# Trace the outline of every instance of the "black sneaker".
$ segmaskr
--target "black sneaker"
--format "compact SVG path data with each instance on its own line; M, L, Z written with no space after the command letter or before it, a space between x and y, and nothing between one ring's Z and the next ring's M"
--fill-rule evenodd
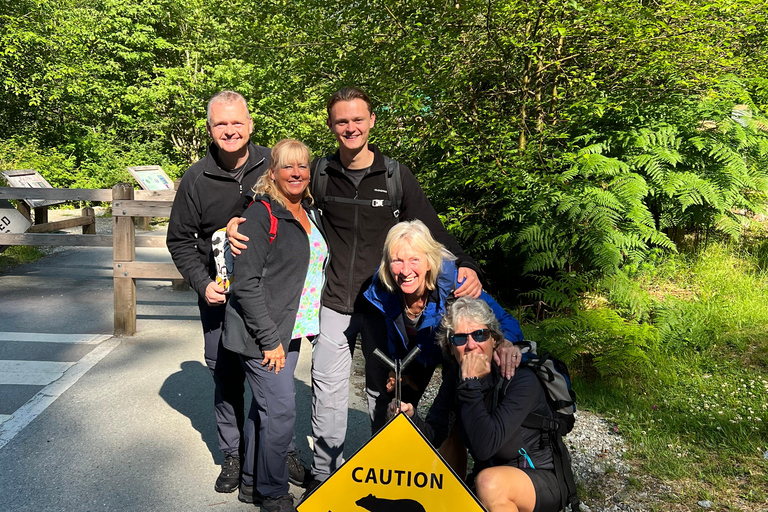
M253 485L240 484L239 487L238 500L245 503L250 503L254 504L259 505L263 502L264 496L254 489Z
M306 486L310 472L308 468L303 465L297 451L292 451L287 454L286 462L288 469L290 483L302 487Z
M293 496L289 494L277 498L265 497L263 502L261 505L261 510L268 512L295 512Z
M316 479L312 479L308 484L305 491L301 497L300 503L304 501L310 494L320 486L323 482Z
M215 483L215 491L221 493L233 493L238 487L240 479L240 460L238 456L234 455L226 455L221 471Z

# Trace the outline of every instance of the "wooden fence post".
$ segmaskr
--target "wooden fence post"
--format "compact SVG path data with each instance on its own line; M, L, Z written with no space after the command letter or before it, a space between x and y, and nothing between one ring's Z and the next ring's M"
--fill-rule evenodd
M28 204L23 200L18 200L17 203L17 210L23 214L28 220L32 221L32 217L31 213L32 211Z
M127 277L127 271L124 276L119 274L114 277L114 330L116 335L133 335L136 331L136 289L135 280L131 277ZM135 260L135 229L132 217L113 215L113 259L115 264L119 269L121 262L130 262ZM115 200L134 200L134 190L132 184L118 183L113 188L113 209Z
M43 206L39 207L34 207L34 221L35 225L48 223L48 206Z
M135 217L135 224L138 229L145 231L149 231L151 228L151 221L152 217Z
M89 207L82 208L81 215L83 217L90 218L91 222L90 224L83 225L82 230L82 234L96 234L95 213L93 208Z

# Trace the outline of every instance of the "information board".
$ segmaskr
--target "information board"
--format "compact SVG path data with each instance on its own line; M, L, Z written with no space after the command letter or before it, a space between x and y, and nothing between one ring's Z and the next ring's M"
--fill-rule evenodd
M160 166L153 165L147 166L139 166L127 167L128 171L136 180L142 189L153 191L172 189L174 188L173 181L166 175Z
M3 171L2 174L10 187L29 188L53 188L38 172L32 169L26 169L24 170L15 170ZM29 199L24 200L30 207L35 208L63 203L65 201L53 200Z
M298 512L348 512L352 511L439 512L481 512L485 510L479 502L414 425L408 417L401 413L382 429L297 507Z

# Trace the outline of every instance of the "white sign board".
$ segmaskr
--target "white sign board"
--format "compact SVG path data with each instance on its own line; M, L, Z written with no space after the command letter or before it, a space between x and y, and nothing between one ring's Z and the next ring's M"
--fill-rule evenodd
M10 187L31 188L54 188L36 171L29 168L24 170L17 170L3 171L2 174ZM62 203L64 201L35 199L27 199L23 200L31 207L34 208Z
M153 165L147 166L136 166L127 168L129 172L137 181L143 190L157 191L160 190L172 190L174 187L173 181L166 175L160 166Z
M23 233L27 231L31 225L30 221L22 214L7 200L0 200L0 233ZM0 252L3 252L8 246L0 246Z

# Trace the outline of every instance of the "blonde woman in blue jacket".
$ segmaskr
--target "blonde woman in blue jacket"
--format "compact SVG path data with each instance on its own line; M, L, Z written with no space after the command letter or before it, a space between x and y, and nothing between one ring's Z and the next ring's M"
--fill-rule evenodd
M419 220L408 220L391 227L385 240L381 263L365 296L384 315L387 329L387 346L377 347L392 358L403 359L414 346L418 346L422 353L403 371L402 401L417 406L438 364L445 362L437 337L437 332L447 306L452 299L458 275L454 256L441 244L435 240L427 226ZM482 292L480 299L488 304L498 319L506 342L500 344L495 356L504 378L511 378L520 360L520 352L512 343L523 340L523 335L516 319L509 314L487 293ZM369 400L375 400L374 426L382 427L386 421L389 402L394 396L394 375L381 363L377 366L369 365L366 374L366 389L368 393L378 392L377 396L369 396ZM458 474L462 475L466 465L466 451L461 459L459 447L446 445L441 450ZM459 440L453 436L448 443L456 444Z

